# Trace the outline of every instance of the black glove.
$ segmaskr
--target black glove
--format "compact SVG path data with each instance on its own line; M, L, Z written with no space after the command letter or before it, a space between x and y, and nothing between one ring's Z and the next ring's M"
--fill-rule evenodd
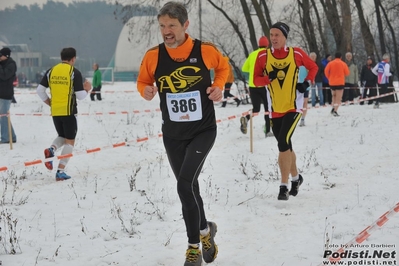
M304 83L297 83L296 85L296 89L301 93L307 92L306 91L309 86L309 82L307 81L302 82Z
M277 72L273 70L274 71L270 71L268 74L269 80L273 80L273 79L277 78Z

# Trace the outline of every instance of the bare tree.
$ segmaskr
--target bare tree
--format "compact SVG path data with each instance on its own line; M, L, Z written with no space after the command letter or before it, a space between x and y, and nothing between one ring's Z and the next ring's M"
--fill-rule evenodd
M376 13L377 24L379 37L381 53L383 54L386 53L386 46L384 37L383 24L380 11L380 0L374 0L374 4Z
M348 52L353 52L352 45L352 20L351 7L349 1L350 0L341 0L340 3L342 18L342 32L341 37L342 35L341 49L340 49L343 53Z
M335 42L337 51L341 49L342 37L342 26L340 20L340 16L337 8L338 6L337 2L334 0L320 0L320 2L324 11L325 16L330 26Z
M263 33L265 36L269 36L270 28L270 27L272 24L270 16L269 9L264 0L260 2L259 4L257 0L252 0L252 4L255 10L257 18L258 18L262 28ZM254 47L252 48L254 49L258 48L256 47L258 46ZM262 10L262 5L264 10L263 12Z
M365 50L367 55L373 55L374 53L375 47L374 38L369 27L369 23L366 21L365 17L361 0L354 0L358 13L359 20L360 24L361 33L362 33Z
M310 51L319 51L316 39L314 34L315 32L313 25L313 23L310 16L311 12L310 4L309 0L297 0L301 25Z
M388 17L388 15L384 7L383 7L380 2L380 7L383 14L388 28L392 38L393 45L393 54L395 55L390 57L394 60L391 62L395 64L395 69L398 70L399 68L399 60L398 62L399 55L398 50L398 46L396 38L394 29Z
M323 50L325 54L328 54L330 49L328 45L327 36L326 37L325 31L322 26L322 21L320 17L319 11L314 0L311 0L316 19L316 22L313 22L316 24L317 28L320 38L322 47L315 51L317 53L317 57L320 58L321 58L321 54L319 54L319 51ZM313 33L316 34L316 31Z
M199 23L190 24L195 26L190 28L190 36L198 30L200 37L204 26L206 33L205 38L215 43L230 59L237 73L241 64L252 50L256 49L258 45L257 41L261 34L268 36L273 20L286 21L290 23L292 29L291 40L299 43L310 50L316 52L319 58L335 49L342 52L351 51L356 37L356 49L363 49L363 45L358 43L360 39L364 46L365 53L380 55L388 51L392 53L392 58L395 63L395 68L399 69L398 59L399 55L397 39L399 24L395 19L399 14L399 4L397 0L372 0L375 11L375 16L370 17L365 14L365 3L361 0L297 0L285 6L280 14L273 10L273 1L268 0L201 0L185 0L184 3L190 13L191 18L198 19ZM160 0L119 0L125 1L115 13L115 16L120 17L125 22L129 21L131 28L130 34L136 38L132 43L137 42L138 35L141 43L152 35L160 33L150 32L147 27L143 27L142 21L130 20L133 16L142 16L142 20L147 20L147 25L153 25L157 23L156 14L162 5ZM353 25L360 25L361 38L357 32L352 32ZM374 24L378 26L376 34L371 28ZM202 23L202 18L208 18L207 23ZM213 16L213 21L209 21L209 15ZM355 7L357 12L352 13ZM377 45L375 38L379 40Z

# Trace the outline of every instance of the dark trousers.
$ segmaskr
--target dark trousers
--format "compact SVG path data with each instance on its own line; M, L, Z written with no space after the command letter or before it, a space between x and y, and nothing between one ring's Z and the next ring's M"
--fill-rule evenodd
M342 102L351 101L353 101L355 96L355 87L357 87L357 85L355 84L345 83L345 87L342 99Z
M323 93L324 103L327 104L327 103L331 105L332 101L332 96L330 88L328 83L323 83Z
M216 128L200 133L192 139L186 140L177 140L169 138L163 135L163 140L168 159L177 181L177 190L182 206L183 217L186 227L188 239L188 242L192 244L196 244L200 242L200 230L207 229L207 223L204 210L203 203L200 193L198 178L205 160L213 145L216 137Z
M378 84L378 87L379 95L386 94L388 90L388 84ZM382 98L377 98L375 102L376 106L377 105L381 102L386 102L383 100L380 99Z
M255 87L249 87L250 96L253 108L252 109L252 113L259 113L260 111L261 103L263 102L265 114L264 117L266 130L265 134L266 133L270 132L270 120L268 112L269 112L268 108L267 95L267 89L264 87L259 88ZM246 116L247 120L251 119L249 114Z
M366 81L362 95L362 98L365 99L369 97L372 97L377 95L377 89L376 84L372 82L368 82ZM373 102L373 100L368 100L368 104L372 104ZM361 104L365 103L363 102L359 103Z
M93 87L92 91L90 95L91 100L93 101L95 100L95 96L98 98L96 99L100 101L102 100L101 95L101 86L97 87Z
M225 107L227 103L227 98L232 97L230 98L234 98L234 100L238 103L240 100L236 97L230 93L230 88L231 90L232 83L226 83L225 86L224 93L223 91L224 100L222 104L222 107Z

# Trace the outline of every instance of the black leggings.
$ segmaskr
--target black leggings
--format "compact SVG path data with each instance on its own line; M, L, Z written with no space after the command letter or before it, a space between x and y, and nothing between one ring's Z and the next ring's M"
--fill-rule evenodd
M268 106L266 89L265 87L259 88L253 87L249 87L250 96L253 108L252 111L254 113L259 113L260 111L261 103L263 102L265 114L264 117L266 129L266 133L270 132L270 119L268 113L266 115L266 112L268 112ZM250 119L250 115L249 114L246 116L248 121Z
M293 134L297 124L302 116L302 114L301 113L293 112L288 112L290 113L286 113L283 117L276 118L272 118L272 127L273 133L278 142L278 147L280 152L284 152L288 150L292 150L292 145L291 138Z
M189 140L177 140L169 138L164 135L163 140L169 162L177 180L177 189L179 197L181 201L183 217L185 222L188 239L188 242L192 244L196 244L200 242L200 233L199 231L207 228L207 223L204 210L203 203L200 193L198 178L205 160L215 141L216 135L216 128L201 133Z
M96 87L92 89L92 93L90 95L91 100L93 101L95 100L95 96L98 98L96 99L101 101L102 99L101 94L101 90L102 86L98 86L100 87Z

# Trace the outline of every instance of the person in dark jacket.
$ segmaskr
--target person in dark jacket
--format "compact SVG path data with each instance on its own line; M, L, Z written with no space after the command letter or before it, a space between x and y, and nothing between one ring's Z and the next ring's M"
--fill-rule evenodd
M1 143L9 143L10 141L8 122L7 114L8 114L10 107L14 94L14 88L13 83L16 75L17 67L15 62L10 56L12 51L7 47L5 47L0 50L0 116L1 138ZM11 128L12 142L16 142L17 138L11 123Z
M326 54L325 58L321 61L322 68L323 74L323 79L322 83L323 89L323 95L324 103L327 104L327 103L331 105L332 101L332 96L330 88L329 81L325 75L324 74L324 70L329 62L332 60L332 56L330 54Z
M314 81L311 82L311 99L312 107L316 107L316 90L318 95L319 101L319 106L324 106L323 83L324 74L323 71L323 66L317 60L317 55L315 52L310 52L309 57L317 64L319 68Z
M359 103L361 104L359 105L363 105L366 98L369 97L376 96L377 94L376 86L377 84L377 77L372 71L373 67L375 66L375 62L371 56L368 56L367 59L366 64L362 66L360 77L361 85L363 86L363 90L362 97L363 101ZM369 105L373 103L373 101L369 99L368 103Z

